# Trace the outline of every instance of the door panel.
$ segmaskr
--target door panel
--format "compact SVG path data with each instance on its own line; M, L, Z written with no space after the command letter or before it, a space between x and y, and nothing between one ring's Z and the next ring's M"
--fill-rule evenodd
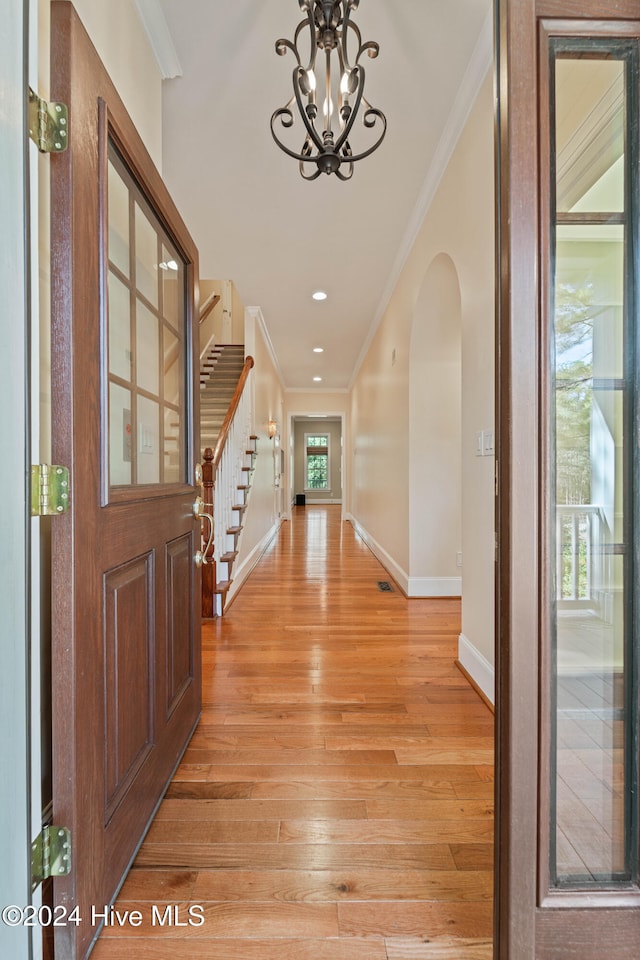
M153 677L151 666L155 662L153 557L148 554L104 573L104 603L105 733L105 816L108 823L152 748L154 740ZM135 701L131 702L128 692L132 677L145 678L147 683L137 684Z
M635 958L640 945L640 908L638 830L638 527L633 505L638 501L638 256L638 59L640 51L640 3L557 0L508 0L499 5L499 198L498 239L501 267L499 326L498 668L499 672L497 846L496 955L501 960L591 960Z
M193 677L196 652L193 640L194 634L191 603L185 602L191 595L193 590L193 556L196 549L193 536L189 534L166 545L166 581L165 588L167 607L167 688L166 711L168 717L177 706L183 693Z
M53 457L71 468L71 509L53 529L53 821L71 827L74 865L71 877L55 879L54 901L70 910L77 906L83 923L56 929L56 951L67 960L84 957L132 859L200 714L199 620L194 600L201 590L194 562L198 524L194 517L194 425L198 415L194 373L197 368L196 333L197 251L70 3L54 0L52 7L52 97L69 103L71 144L67 154L52 158L52 299Z

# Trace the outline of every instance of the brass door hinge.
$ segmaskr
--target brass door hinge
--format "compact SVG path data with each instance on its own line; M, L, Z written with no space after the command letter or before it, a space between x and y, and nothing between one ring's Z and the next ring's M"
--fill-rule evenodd
M69 137L68 128L68 107L63 103L54 101L48 102L42 99L30 88L29 93L29 134L39 151L45 153L59 153L67 150Z
M46 878L69 875L71 868L71 835L68 828L50 825L44 827L40 835L33 841L31 849L31 886L33 892Z
M58 515L66 512L69 506L70 486L68 468L58 465L39 464L31 466L31 512L32 516Z

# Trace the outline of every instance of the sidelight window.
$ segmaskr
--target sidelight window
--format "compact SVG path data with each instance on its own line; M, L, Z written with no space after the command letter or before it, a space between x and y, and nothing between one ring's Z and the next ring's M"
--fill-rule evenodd
M551 677L551 817L550 884L557 889L637 883L637 812L633 801L638 773L637 743L634 734L637 724L637 568L633 545L637 530L637 451L632 439L637 433L637 326L635 264L637 205L637 47L628 41L551 40L552 189L550 330L548 335L550 424L549 475L552 505L549 526Z

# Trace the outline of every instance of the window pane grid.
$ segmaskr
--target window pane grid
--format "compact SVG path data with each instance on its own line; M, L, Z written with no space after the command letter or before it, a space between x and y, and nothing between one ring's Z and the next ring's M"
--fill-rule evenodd
M330 470L329 463L329 438L328 434L305 435L305 485L307 490L328 490Z
M184 482L186 475L186 448L184 432L186 319L185 298L185 265L142 195L115 148L109 144L108 206L110 220L108 234L108 253L107 364L108 402L115 405L108 418L109 487Z

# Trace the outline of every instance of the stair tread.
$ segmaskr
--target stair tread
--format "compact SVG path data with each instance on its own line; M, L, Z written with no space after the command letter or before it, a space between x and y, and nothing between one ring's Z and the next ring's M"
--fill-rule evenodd
M207 351L200 364L200 445L203 450L210 446L213 450L217 442L245 363L245 347L240 344L216 344ZM230 575L232 565L238 556L238 551L234 548L243 529L241 521L247 508L246 493L251 488L250 477L254 467L242 467L241 482L236 488L246 502L233 504L235 524L227 528L226 535L235 537L234 541L229 541L231 548L220 557L220 562L227 563L227 579L215 583L214 593L223 598L217 612L221 615L224 608L224 598L232 583ZM255 458L257 435L253 435L248 439L253 448L246 451L246 456L251 458L251 464Z

